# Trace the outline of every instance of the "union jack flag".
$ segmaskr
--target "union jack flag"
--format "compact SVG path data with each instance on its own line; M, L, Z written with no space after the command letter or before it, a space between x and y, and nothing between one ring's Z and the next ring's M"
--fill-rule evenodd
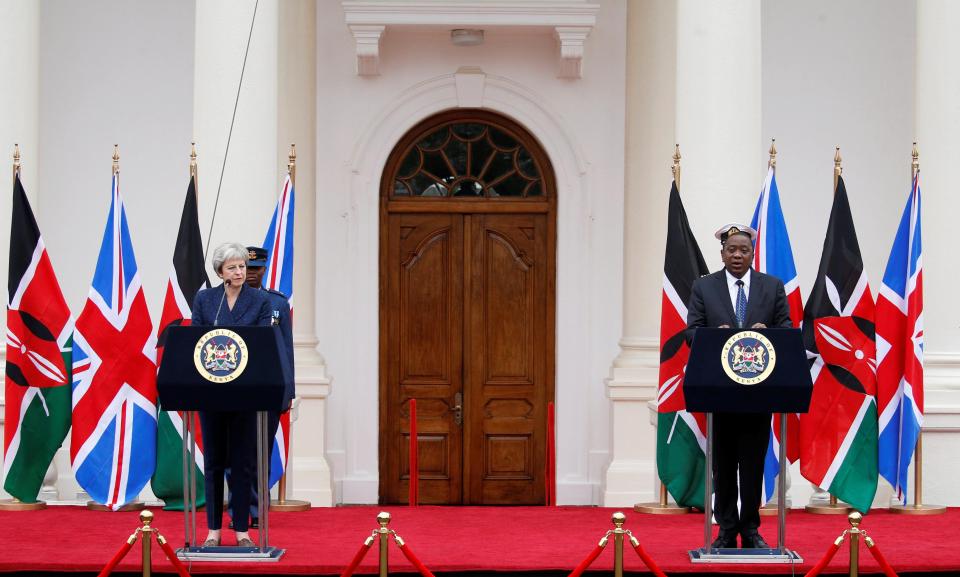
M278 291L287 296L291 307L291 321L293 313L293 294L294 222L295 194L293 182L289 171L285 180L263 244L268 254L263 283L264 288ZM289 412L281 414L280 423L275 438L271 455L270 478L269 483L271 487L277 483L285 471L289 446L290 419Z
M898 497L905 503L908 483L908 470L923 420L923 344L924 340L921 223L921 197L917 172L899 225L878 296L876 311L876 333L879 427L879 474L896 489Z
M156 460L157 405L155 354L156 341L142 288L119 188L119 173L115 170L112 182L112 200L91 288L85 305L75 324L73 359L71 462L78 484L96 501L116 510L137 497L152 475Z
M778 277L784 284L793 327L800 327L803 316L803 309L797 274L787 229L781 206L775 175L775 169L770 166L750 226L757 231L753 266L755 270ZM771 420L771 432L764 463L763 498L766 503L772 498L780 468L779 454L780 446L780 414L774 414ZM787 457L789 462L795 462L799 457L799 415L792 413L787 415Z

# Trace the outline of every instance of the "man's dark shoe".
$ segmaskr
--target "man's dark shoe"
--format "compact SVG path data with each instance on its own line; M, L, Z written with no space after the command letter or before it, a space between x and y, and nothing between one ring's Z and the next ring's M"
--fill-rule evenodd
M737 538L736 533L728 534L722 531L721 530L717 537L710 546L715 549L721 548L737 548Z
M250 524L250 528L258 529L259 527L259 519L256 517L252 517L251 520Z
M741 539L743 548L766 549L770 547L762 537L762 536L757 533L752 533L754 534L743 535Z

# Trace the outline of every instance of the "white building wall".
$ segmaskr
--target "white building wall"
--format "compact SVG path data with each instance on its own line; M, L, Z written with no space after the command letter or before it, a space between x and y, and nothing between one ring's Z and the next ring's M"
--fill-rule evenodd
M378 189L382 167L394 143L424 116L458 105L453 74L463 66L479 67L486 76L482 105L514 117L538 138L551 156L558 182L557 397L559 502L596 503L601 469L606 461L608 407L601 384L609 361L616 353L620 326L624 108L625 3L618 1L602 2L597 25L587 40L582 80L557 79L558 48L550 32L487 30L483 46L452 47L448 30L388 27L380 46L379 77L356 76L353 42L339 5L327 2L318 6L318 144L317 267L326 275L316 294L320 347L334 381L328 414L329 450L338 501L350 503L376 501L378 493L377 451L378 331Z

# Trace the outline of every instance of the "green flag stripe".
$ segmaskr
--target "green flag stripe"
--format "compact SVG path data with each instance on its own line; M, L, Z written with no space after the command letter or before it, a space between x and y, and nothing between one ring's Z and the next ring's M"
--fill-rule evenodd
M658 413L657 440L657 465L660 478L679 505L703 508L704 496L705 457L697 435L690 427L689 423L679 412Z
M28 404L21 418L15 447L11 446L5 465L6 474L4 488L9 494L26 503L35 502L43 483L43 479L54 456L69 432L71 412L71 385L65 385L59 387L33 388L23 400Z

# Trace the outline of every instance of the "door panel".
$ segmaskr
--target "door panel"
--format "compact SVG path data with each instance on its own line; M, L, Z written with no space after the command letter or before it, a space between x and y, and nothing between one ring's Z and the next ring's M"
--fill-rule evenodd
M466 407L465 424L468 504L538 504L544 502L546 370L547 268L546 214L468 215L467 238L469 271L465 307L467 311L465 370Z
M546 401L552 398L553 306L552 280L553 268L548 214L385 213L382 261L381 320L384 331L381 341L381 502L407 503L409 475L409 398L417 398L420 499L421 504L543 504L546 452ZM453 408L462 403L462 425Z
M409 399L417 398L418 450L421 503L459 503L461 499L462 427L454 422L453 401L462 390L462 218L458 215L441 214L421 215L410 214L390 216L386 242L385 322L387 337L381 363L385 392L380 398L387 410L381 412L381 442L390 448L381 452L381 500L388 504L407 502L409 475Z

